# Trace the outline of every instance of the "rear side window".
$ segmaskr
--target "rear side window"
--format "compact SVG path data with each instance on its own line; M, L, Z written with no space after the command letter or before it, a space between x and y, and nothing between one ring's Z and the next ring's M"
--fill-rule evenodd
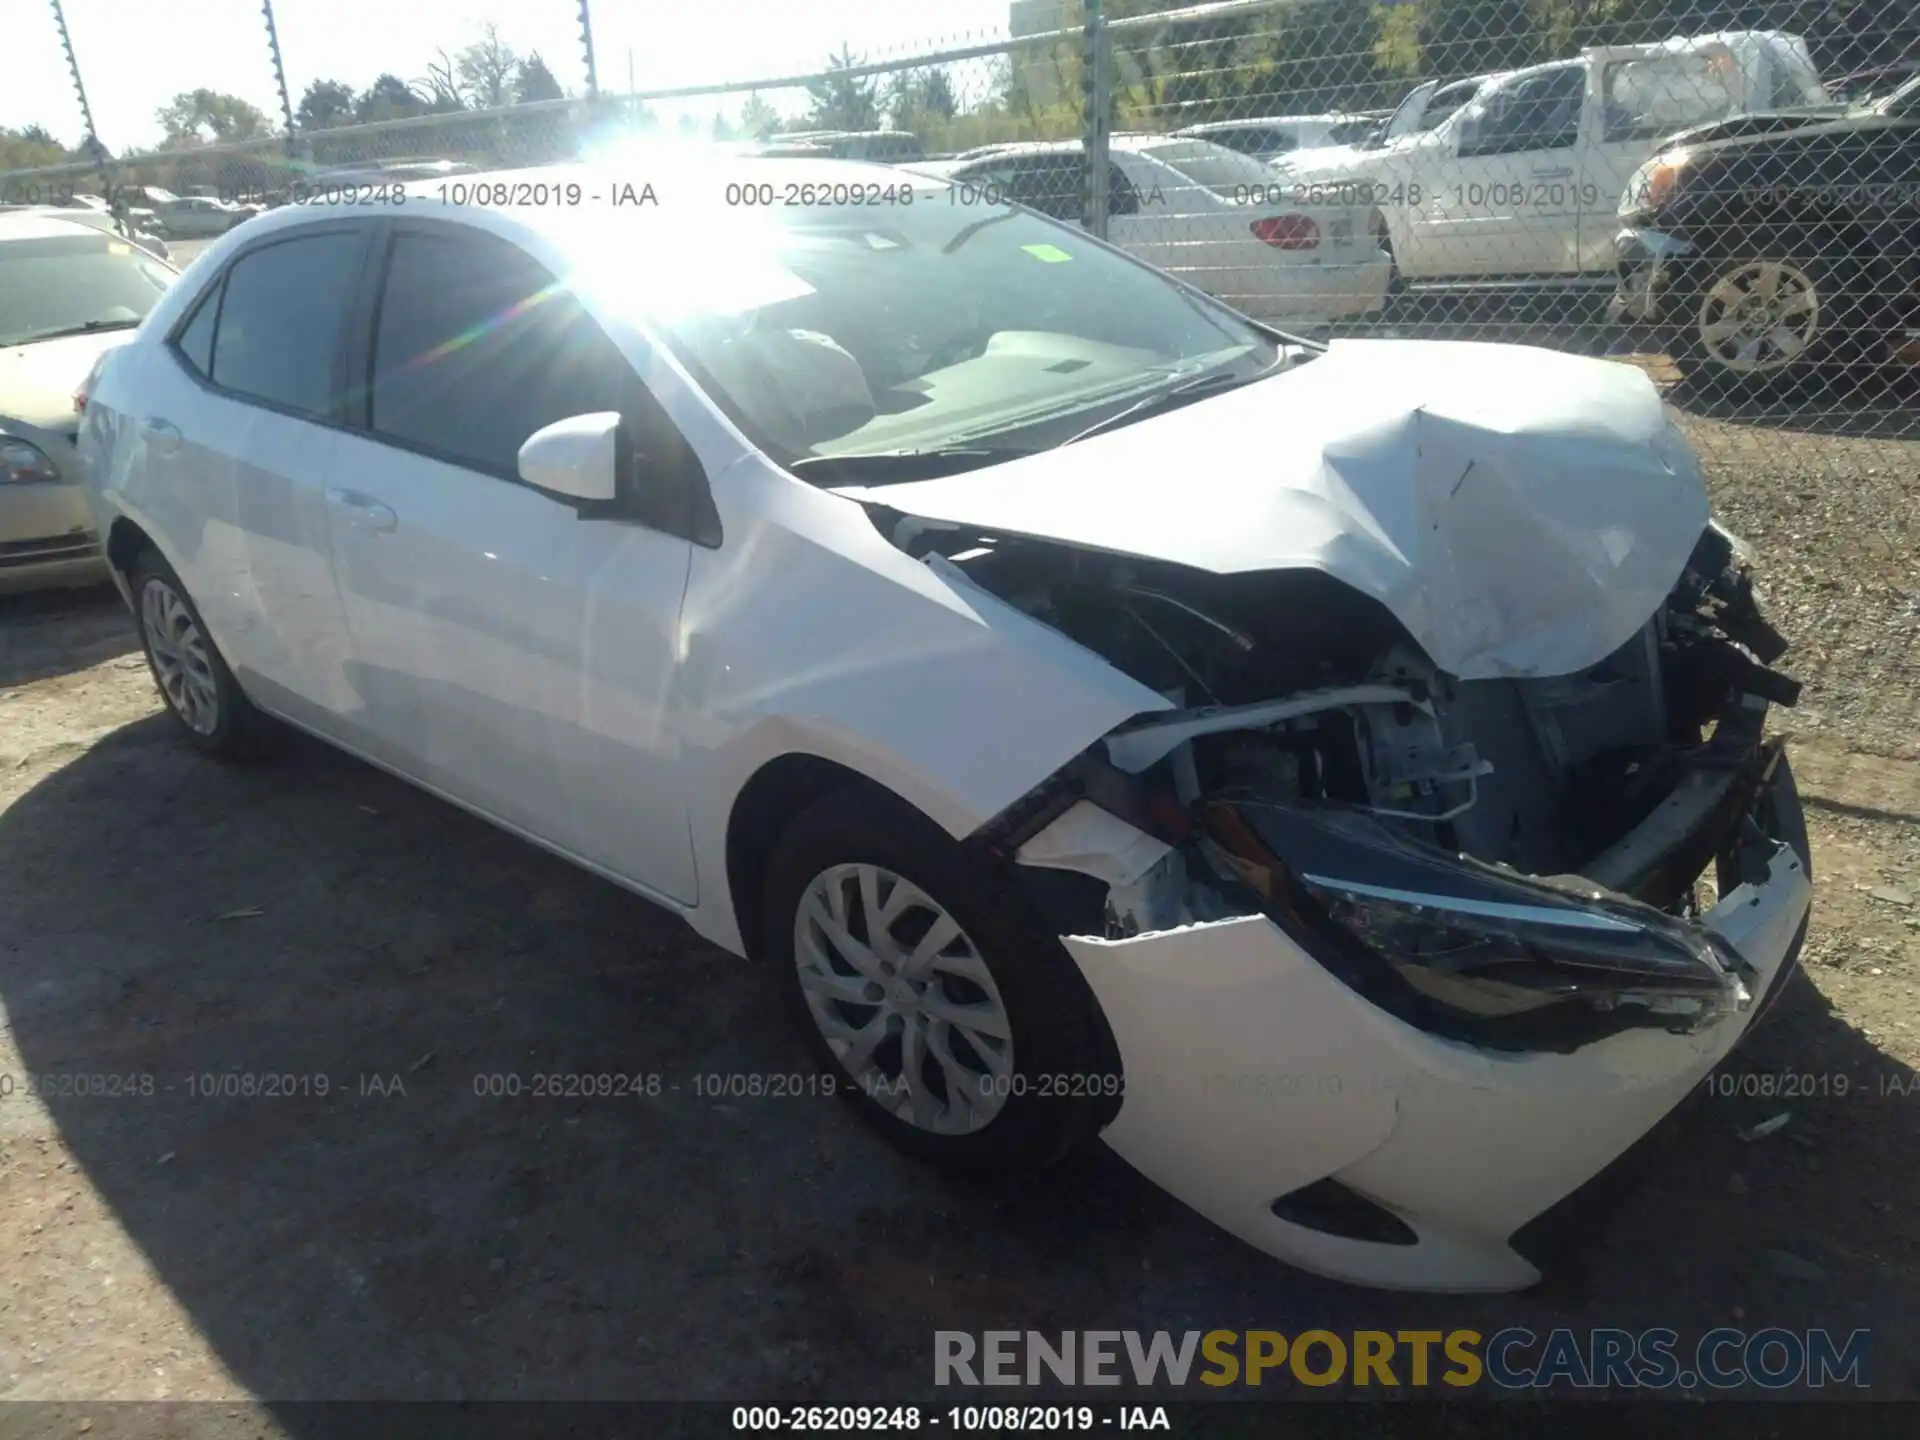
M363 250L363 236L357 231L334 231L275 242L243 255L229 270L219 310L210 364L211 379L223 388L305 414L324 417L330 413L335 360L346 297L351 293Z
M218 315L223 282L202 299L189 323L175 341L175 347L184 360L203 377L211 378L212 356L215 323Z
M448 237L403 232L396 237L378 315L373 363L371 426L376 433L458 463L511 478L518 475L518 451L532 434L557 420L592 412L633 413L639 382L624 356L573 297L542 267L511 245L481 237Z

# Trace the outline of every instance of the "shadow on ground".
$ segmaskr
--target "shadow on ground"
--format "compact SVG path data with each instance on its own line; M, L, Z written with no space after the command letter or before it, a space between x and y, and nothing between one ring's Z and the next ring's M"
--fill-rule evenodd
M0 594L0 687L14 686L78 671L115 657L136 652L140 647L130 615L111 584L91 588Z
M302 739L247 770L221 767L186 751L157 716L119 731L0 812L0 990L27 1069L153 1075L151 1099L52 1101L57 1126L93 1185L240 1382L266 1398L885 1398L929 1392L935 1329L1471 1328L1670 1325L1690 1337L1719 1324L1875 1327L1878 1355L1914 1354L1910 1255L1884 1255L1878 1198L1899 1199L1920 1162L1916 1100L1868 1096L1888 1063L1802 984L1736 1069L1849 1072L1856 1099L1798 1104L1793 1128L1758 1142L1737 1135L1779 1104L1700 1097L1653 1141L1651 1178L1587 1250L1585 1290L1464 1299L1367 1294L1299 1275L1220 1235L1100 1150L1035 1183L953 1186L889 1154L836 1103L807 1094L806 1064L753 968L701 944L676 920L412 789ZM627 1076L638 1095L535 1099L537 1076ZM785 1097L704 1096L700 1076L795 1076ZM1888 1363L1874 1376L1877 1395L1913 1383Z

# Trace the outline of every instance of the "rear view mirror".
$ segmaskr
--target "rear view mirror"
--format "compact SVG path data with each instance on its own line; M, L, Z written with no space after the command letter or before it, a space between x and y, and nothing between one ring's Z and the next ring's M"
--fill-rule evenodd
M617 498L623 443L621 416L615 412L597 412L565 418L538 430L523 443L518 453L518 474L527 484L555 495L585 502L607 502Z

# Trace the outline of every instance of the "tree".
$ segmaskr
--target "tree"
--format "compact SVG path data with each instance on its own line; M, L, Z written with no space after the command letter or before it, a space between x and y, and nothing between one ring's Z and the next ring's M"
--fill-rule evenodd
M724 114L716 113L713 118L711 129L712 138L716 141L729 141L735 138L734 130L727 120Z
M155 114L167 140L174 142L232 142L264 137L272 131L264 113L246 100L204 88L178 94Z
M0 170L11 170L63 163L71 160L88 158L83 150L68 151L42 125L30 124L17 130L0 126Z
M943 121L953 119L959 108L948 73L941 67L903 72L890 88L886 97L888 114L894 127L903 130L912 129L930 119Z
M466 109L466 103L456 71L456 63L443 48L437 51L438 60L429 63L426 76L414 82L414 89L421 94L427 111L437 113Z
M520 62L514 82L514 98L517 103L529 103L563 99L565 93L537 51L533 52Z
M777 131L781 121L778 111L754 91L743 104L737 131L742 137L753 140L764 140Z
M330 80L316 80L309 84L296 111L296 122L302 130L322 129L346 123L355 116L355 97L351 87L342 82Z
M428 105L404 80L389 72L380 74L354 103L354 118L357 122L366 123L402 118L423 113Z
M811 101L807 119L810 128L856 131L874 130L880 127L876 80L871 76L857 77L846 73L861 63L843 44L841 54L829 57L826 74L806 85Z
M488 109L500 108L512 102L515 78L522 66L521 56L502 40L495 25L489 22L484 28L482 38L463 48L455 60L455 70L458 80L458 93L477 108Z

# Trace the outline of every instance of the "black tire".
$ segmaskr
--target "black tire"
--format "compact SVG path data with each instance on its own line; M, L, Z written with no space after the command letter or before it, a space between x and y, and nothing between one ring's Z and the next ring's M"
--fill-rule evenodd
M265 734L265 719L247 699L213 641L190 595L173 568L150 546L136 558L128 573L135 622L150 669L166 710L180 732L196 749L221 758L242 758L255 752ZM152 626L162 627L165 633L157 637Z
M960 846L924 816L887 793L858 786L830 794L802 813L785 832L770 860L763 891L765 948L791 1019L817 1062L863 1119L899 1150L945 1171L963 1173L1031 1171L1059 1161L1093 1136L1112 1112L1119 1076L1098 1004L1058 938L1046 930L1011 875ZM972 1133L936 1133L893 1112L906 1106L903 1077L889 1084L887 1061L902 1072L905 1040L883 1041L874 1051L881 1078L856 1076L829 1045L801 983L795 940L807 893L837 865L876 865L909 882L948 913L990 974L1008 1023L1011 1070L1005 1079L982 1072L975 1089L998 1110ZM879 1002L831 1003L845 1023L916 1024L915 1018L883 1017ZM893 921L894 937L911 944L914 924L932 917L910 910ZM921 1084L945 1092L940 1068L921 1053ZM863 941L870 938L864 925L854 928L856 892L849 891L847 928ZM835 976L858 982L851 964L841 957ZM949 1056L966 1048L948 1041Z
M1724 253L1707 256L1691 266L1689 280L1668 298L1675 314L1669 335L1669 354L1695 393L1710 401L1744 401L1827 394L1839 397L1876 365L1870 353L1873 335L1871 281L1862 258L1850 254L1839 239L1827 241L1777 230L1762 230ZM1781 328L1802 346L1791 358L1780 357L1778 346L1763 346L1756 368L1740 369L1729 355L1731 342L1712 343L1705 332L1711 323L1727 314L1719 289L1758 275L1763 267L1781 277L1780 283L1811 294L1815 305L1803 329L1797 315Z

